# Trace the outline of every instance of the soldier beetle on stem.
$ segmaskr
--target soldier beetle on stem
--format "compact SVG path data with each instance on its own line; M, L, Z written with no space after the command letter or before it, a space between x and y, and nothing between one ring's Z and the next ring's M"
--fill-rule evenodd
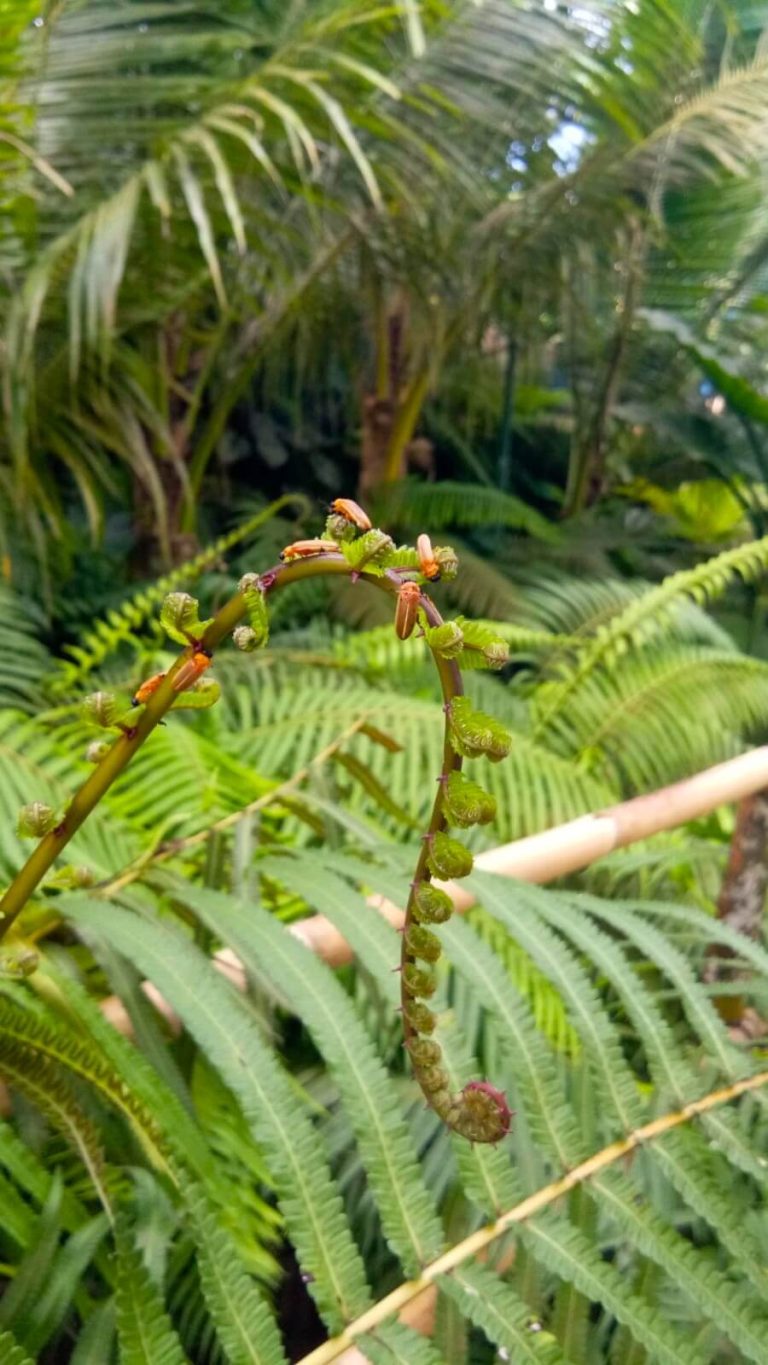
M412 633L417 620L421 591L418 584L412 581L407 581L402 584L398 591L395 618L395 631L399 638L403 640L407 639Z
M337 543L333 541L320 539L298 541L284 548L280 555L281 562L305 558L329 552L337 552L339 548Z
M173 690L178 693L185 690L195 682L212 665L212 656L208 651L198 648L189 659L184 662L175 677L173 683ZM145 703L157 690L167 676L166 672L161 672L144 681L137 690L131 703L134 707Z
M337 498L330 503L330 511L344 518L362 531L372 530L372 523L369 517L362 507L351 499Z
M420 570L424 577L431 581L437 581L440 577L440 566L434 557L431 541L427 534L422 533L417 540L417 548L420 564Z

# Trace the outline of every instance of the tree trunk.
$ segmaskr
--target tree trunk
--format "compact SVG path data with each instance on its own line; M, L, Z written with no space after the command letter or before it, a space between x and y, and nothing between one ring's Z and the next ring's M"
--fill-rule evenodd
M740 933L753 940L760 937L768 880L768 788L744 798L739 804L729 858L718 903L718 918ZM707 984L738 981L739 973L731 964L735 954L726 944L712 944L708 949L703 978ZM741 1025L744 1020L746 1004L742 995L729 994L715 998L715 1003L722 1018L731 1025Z

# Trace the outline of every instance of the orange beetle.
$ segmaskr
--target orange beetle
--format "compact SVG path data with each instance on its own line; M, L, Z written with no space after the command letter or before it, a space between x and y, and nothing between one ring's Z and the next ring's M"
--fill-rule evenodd
M212 657L209 651L203 650L197 650L189 659L184 662L173 680L173 690L178 693L185 690L196 682L199 677L212 665Z
M337 552L339 548L337 543L330 540L312 539L298 541L284 548L280 555L281 561L287 561L309 557L329 552Z
M140 685L132 699L131 705L135 707L145 703L155 693L167 675L164 671L153 676L146 680Z
M395 630L398 637L403 640L407 639L412 633L417 620L418 611L421 595L420 585L412 581L405 581L398 590L395 618Z
M330 503L330 511L339 515L355 525L360 531L366 531L372 529L372 523L369 517L361 506L351 499L337 498Z
M422 533L417 540L417 550L419 557L421 573L430 581L437 581L440 577L440 566L434 557L431 541L428 535Z

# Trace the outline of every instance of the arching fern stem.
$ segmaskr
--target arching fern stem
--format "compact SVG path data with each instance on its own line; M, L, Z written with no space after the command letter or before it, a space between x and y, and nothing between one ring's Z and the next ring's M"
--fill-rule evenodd
M450 1092L439 1045L429 1037L434 1027L434 1016L423 1002L436 988L429 968L441 954L440 940L425 925L445 921L453 906L447 894L430 884L433 871L440 875L465 875L471 866L471 854L446 839L447 865L435 861L435 838L446 836L447 786L463 766L457 741L454 705L464 694L461 674L456 661L431 648L440 679L446 719L442 768L429 826L423 842L407 904L400 969L404 1037L416 1077L428 1102L446 1123L471 1141L494 1142L507 1135L511 1115L503 1094L484 1081L469 1082L458 1095ZM176 695L174 680L192 656L202 649L210 655L248 613L246 595L240 590L220 610L197 641L185 648L132 724L121 723L121 733L73 798L62 820L43 837L0 901L0 941L6 934L64 848L171 707ZM408 571L388 568L377 574L353 568L343 555L331 549L308 558L278 564L258 578L259 590L265 595L291 583L323 575L342 574L365 580L397 598ZM443 626L442 618L431 599L422 591L417 602L430 628ZM457 823L472 824L475 818L461 818L467 802L466 792L456 793Z

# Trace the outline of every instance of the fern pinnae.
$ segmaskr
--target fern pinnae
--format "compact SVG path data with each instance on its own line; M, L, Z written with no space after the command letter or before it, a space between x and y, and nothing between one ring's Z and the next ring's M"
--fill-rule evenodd
M647 1348L653 1359L668 1365L708 1365L709 1359L702 1354L690 1337L664 1319L660 1311L627 1287L624 1278L614 1266L604 1260L592 1243L562 1218L550 1213L534 1218L522 1232L522 1240L535 1257L561 1278L573 1282L590 1300L602 1302L617 1320L626 1326L635 1338Z
M28 1356L25 1350L14 1338L10 1332L0 1330L0 1360L3 1365L34 1365L32 1358Z
M362 1336L359 1343L366 1359L372 1365L446 1365L431 1341L406 1324L398 1321L393 1321L381 1325L375 1332Z
M250 904L246 915L228 896L188 889L183 899L209 927L235 949L248 970L263 975L262 963L270 962L264 984L275 986L299 1011L335 1077L359 1145L388 1240L410 1274L439 1252L443 1239L441 1225L426 1193L405 1122L400 1115L395 1092L347 996L330 971L257 905Z
M116 1232L117 1275L116 1280L116 1320L121 1365L187 1365L187 1360L178 1337L167 1314L162 1300L137 1250L125 1219L120 1218Z
M542 1144L561 1170L569 1169L585 1156L585 1150L572 1107L566 1099L556 1071L552 1052L536 1028L527 1002L519 996L497 958L468 925L455 918L444 928L443 936L451 963L472 985L477 996L501 1025L501 1043L514 1067L516 1080L535 1139Z
M438 1282L441 1289L457 1302L462 1312L472 1323L481 1328L490 1341L508 1353L507 1358L521 1365L571 1365L570 1356L563 1354L555 1338L538 1323L532 1331L532 1315L529 1307L508 1283L486 1266L476 1263L459 1268Z
M202 953L179 933L160 923L140 918L113 906L68 897L66 909L73 921L105 934L164 994L237 1096L258 1140L262 1142L275 1182L289 1232L306 1271L313 1276L309 1287L328 1323L338 1326L368 1305L369 1295L363 1265L343 1215L339 1198L311 1126L287 1080L250 1016L248 1008L229 984L223 981Z
M630 604L597 633L559 683L551 685L548 703L543 706L533 737L538 739L551 725L576 690L604 663L610 663L629 645L645 640L653 629L654 622L668 614L671 607L682 599L688 598L699 604L725 591L737 577L750 583L764 571L768 562L768 536L761 539L729 549L690 570L684 570L674 574Z

